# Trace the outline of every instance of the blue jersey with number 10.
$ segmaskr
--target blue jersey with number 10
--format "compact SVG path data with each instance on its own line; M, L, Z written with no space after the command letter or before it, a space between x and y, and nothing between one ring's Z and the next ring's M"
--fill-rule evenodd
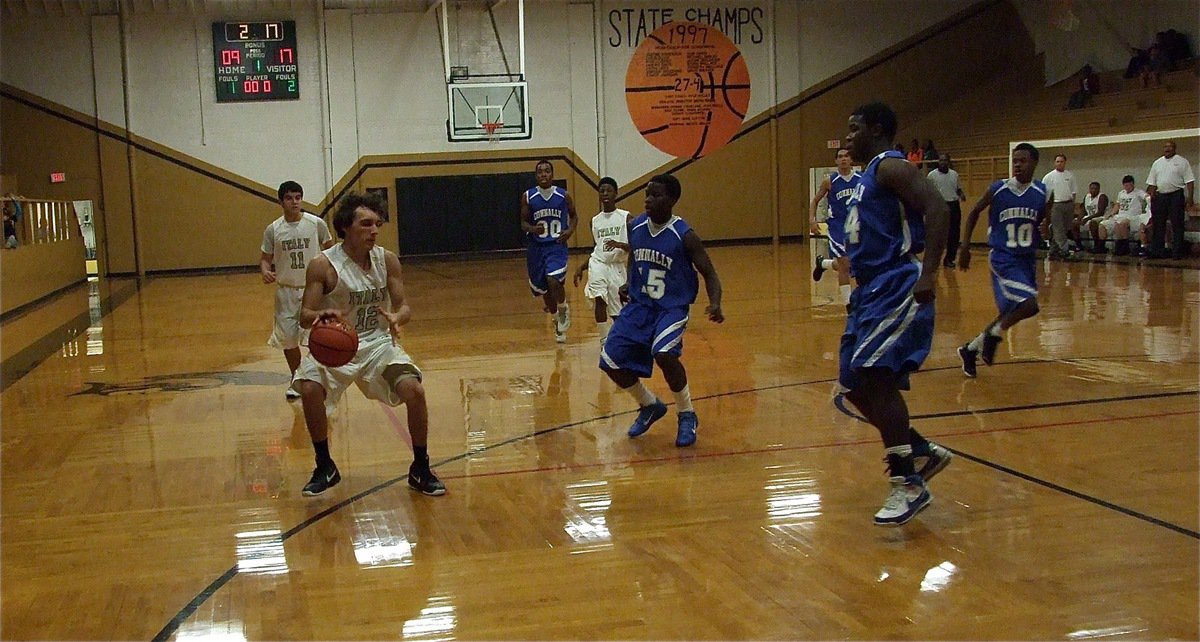
M900 152L889 150L872 159L863 173L849 201L849 211L845 225L847 251L851 264L851 269L861 287L870 282L875 276L911 262L911 255L924 250L924 224L923 217L906 212L896 194L877 182L877 169L884 158L893 158L907 162Z
M632 268L629 275L629 290L631 299L646 305L663 308L685 307L693 303L698 295L698 276L684 247L683 238L691 228L683 219L673 215L670 221L655 233L650 232L652 223L645 212L629 223L629 239Z
M988 189L992 196L989 215L989 246L995 250L1014 255L1033 255L1039 246L1040 235L1038 229L1047 200L1047 191L1044 184L1036 180L1024 186L1014 178L994 182Z
M532 233L527 233L528 241L532 243L555 243L561 234L569 225L569 210L566 199L567 191L559 186L552 186L549 198L544 197L536 186L526 191L527 200L533 226L544 222L544 233L540 235Z

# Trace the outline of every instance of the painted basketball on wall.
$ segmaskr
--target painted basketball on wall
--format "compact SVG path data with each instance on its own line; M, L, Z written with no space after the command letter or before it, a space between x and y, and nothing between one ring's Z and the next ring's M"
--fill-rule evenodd
M626 76L625 93L629 113L639 132L652 145L670 155L683 158L699 158L710 154L727 144L741 128L750 101L751 85L747 64L736 45L718 29L701 22L669 22L657 29L639 44L629 64Z

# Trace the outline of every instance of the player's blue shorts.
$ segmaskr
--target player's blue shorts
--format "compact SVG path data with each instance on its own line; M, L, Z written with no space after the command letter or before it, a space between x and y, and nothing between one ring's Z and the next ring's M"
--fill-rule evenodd
M568 259L568 250L564 244L557 242L551 243L529 243L527 247L527 269L530 288L534 296L541 296L548 292L548 278L554 278L560 282L565 282Z
M918 369L927 357L931 349L934 324L934 303L918 305L913 298L912 291L921 273L920 263L911 262L879 274L864 286L860 286L852 292L845 333L841 337L839 383L848 390L853 390L858 383L858 370L866 368L883 368L901 375L900 389L907 389L907 374Z
M834 259L847 256L845 245L845 221L838 219L831 218L827 220L827 238L829 253L829 257Z
M633 300L623 308L621 314L613 319L613 325L602 347L600 355L600 369L613 370L623 369L631 371L642 377L652 377L655 354L665 353L680 357L683 347L683 336L689 317L689 307L659 308Z
M1008 313L1024 300L1037 297L1036 272L1036 255L1021 256L993 250L989 254L993 289L996 305L1001 315Z

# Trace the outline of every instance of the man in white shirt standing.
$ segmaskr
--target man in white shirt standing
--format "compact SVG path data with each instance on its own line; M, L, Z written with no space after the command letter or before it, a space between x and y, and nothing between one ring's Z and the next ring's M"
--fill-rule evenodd
M961 189L958 172L950 167L950 154L943 153L939 157L937 167L929 172L927 176L935 185L947 204L950 214L946 252L942 266L952 269L956 267L955 258L957 254L960 240L961 216L960 201L965 201L966 197Z
M1166 225L1169 220L1172 227L1171 257L1175 259L1183 258L1185 209L1194 207L1194 176L1190 163L1184 158L1176 154L1176 143L1168 140L1164 145L1164 154L1153 162L1147 181L1147 192L1151 198L1151 245L1149 257L1165 259L1166 253L1164 246Z
M1051 257L1070 257L1071 249L1068 234L1074 223L1075 202L1077 195L1077 186L1073 174L1065 169L1067 159L1065 155L1059 153L1055 158L1055 169L1047 173L1041 181L1047 186L1047 196L1051 204L1050 226L1051 230Z

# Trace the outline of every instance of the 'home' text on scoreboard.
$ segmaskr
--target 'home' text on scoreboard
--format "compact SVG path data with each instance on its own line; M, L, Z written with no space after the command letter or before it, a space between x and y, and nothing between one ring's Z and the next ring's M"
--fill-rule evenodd
M299 99L299 87L295 21L279 21L275 22L213 22L213 45L217 102L232 102Z

